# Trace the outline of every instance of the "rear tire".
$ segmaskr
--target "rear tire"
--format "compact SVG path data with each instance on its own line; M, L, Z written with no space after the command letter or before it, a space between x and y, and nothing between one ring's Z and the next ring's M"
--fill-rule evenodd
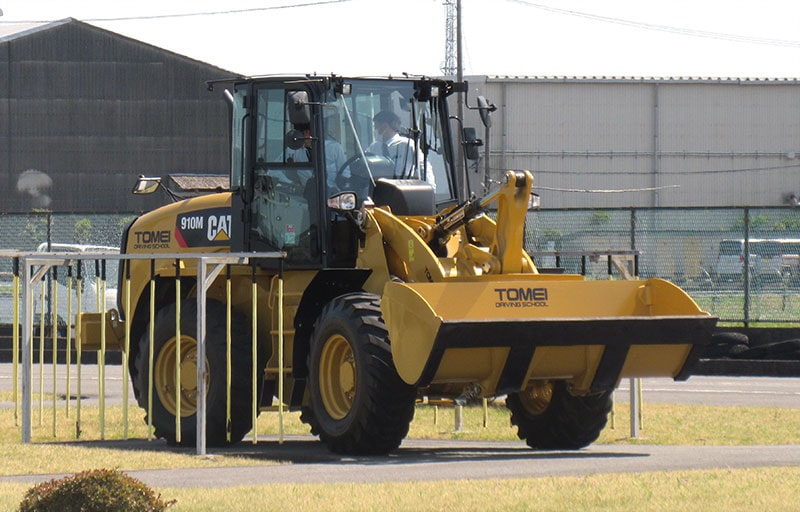
M197 312L196 300L187 299L181 302L181 434L179 444L176 437L175 358L175 323L176 307L174 303L163 307L155 317L154 336L152 421L155 436L166 439L169 444L192 445L196 443L197 414L196 378L197 346ZM206 307L207 325L206 363L208 374L206 405L206 443L211 446L229 445L227 438L226 387L226 308L221 302L209 301ZM231 329L232 366L230 443L239 442L252 427L252 351L246 323L241 315L233 314ZM140 340L138 353L135 360L136 376L133 383L136 390L138 403L144 410L148 411L149 363L149 326ZM264 367L266 355L259 353L259 369ZM261 384L257 386L260 401Z
M332 452L345 454L385 454L397 448L405 437L414 414L416 390L401 380L394 366L386 327L381 316L379 297L365 293L353 293L336 298L323 308L312 335L308 364L309 368L308 385L310 404L303 408L301 420L310 425L312 434L318 435Z
M544 383L517 393L508 394L506 403L511 412L511 424L518 426L518 437L524 440L531 448L543 450L578 449L588 446L596 440L605 427L613 403L612 390L589 396L574 396L569 393L565 381L556 381Z

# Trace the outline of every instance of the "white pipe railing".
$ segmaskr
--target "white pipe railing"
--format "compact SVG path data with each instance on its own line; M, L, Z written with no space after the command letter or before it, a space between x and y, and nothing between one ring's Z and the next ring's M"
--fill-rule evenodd
M206 381L208 370L206 366L206 295L209 288L227 265L248 265L255 259L268 259L281 260L286 256L280 252L227 253L223 255L218 253L140 254L131 255L109 252L37 253L9 252L0 252L0 257L13 258L22 265L22 279L21 316L23 321L19 323L16 285L14 301L14 326L21 324L19 356L15 351L15 362L19 359L21 387L21 439L23 443L31 443L33 393L32 389L33 349L33 295L36 287L53 267L66 266L89 260L165 260L197 260L197 338L197 426L196 447L198 455L206 455ZM105 436L103 411L105 392L103 378L104 374L106 333L104 320L100 327L101 344L98 359L101 437ZM130 346L130 327L126 321L123 357L123 419L127 439L127 357ZM58 311L54 311L52 319L53 325L53 355L54 387L56 362ZM284 370L283 351L279 349L279 390L283 389ZM76 347L78 358L77 364L80 369L80 322L76 322ZM282 271L278 275L278 308L283 308L282 285ZM127 282L123 299L126 311L130 311L130 283ZM77 425L76 431L80 431L80 374L78 378ZM104 286L98 286L98 308L104 313L105 302L100 294ZM278 316L277 330L281 334L284 330L282 310ZM80 299L81 277L77 276L78 313L81 307ZM180 435L180 411L176 415L176 435ZM279 440L283 439L283 417L279 421ZM152 404L152 381L148 387L149 392L148 403ZM43 347L40 345L40 361L43 365ZM55 403L53 409L53 427L55 436ZM152 418L152 405L148 405L148 416ZM150 301L154 300L153 290L151 286ZM151 370L149 374L152 380L152 357L150 357ZM283 415L284 409L279 406L279 415ZM254 357L254 373L264 369L256 369ZM253 401L257 401L257 393L253 394ZM67 295L71 297L71 283ZM255 421L253 425L254 433L257 426ZM39 328L44 330L44 321ZM45 397L40 396L40 405ZM15 364L15 384L17 369ZM71 330L68 321L67 330Z

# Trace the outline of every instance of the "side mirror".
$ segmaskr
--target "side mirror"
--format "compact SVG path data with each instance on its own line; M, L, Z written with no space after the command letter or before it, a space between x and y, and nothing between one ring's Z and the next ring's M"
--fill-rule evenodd
M466 127L462 129L463 143L465 147L466 158L469 160L477 160L480 156L478 148L483 145L483 141L477 138L476 130L470 127Z
M355 192L342 192L329 198L326 205L333 210L348 211L356 210L357 204L357 198Z
M287 105L290 122L294 125L306 125L311 124L311 108L308 99L308 93L305 91L289 91L287 97Z
M300 149L304 146L306 138L303 131L294 129L286 133L285 140L285 146L293 150L297 150Z
M147 177L140 175L137 180L137 181L132 190L132 194L151 194L157 190L161 183L161 177Z
M494 105L490 105L484 96L478 96L477 100L479 112L482 122L486 128L490 128L492 123L491 118L491 112L497 109Z

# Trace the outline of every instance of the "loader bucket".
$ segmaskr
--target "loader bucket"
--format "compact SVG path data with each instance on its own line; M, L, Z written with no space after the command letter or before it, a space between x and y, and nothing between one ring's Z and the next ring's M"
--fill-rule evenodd
M400 376L406 383L419 387L440 383L477 383L483 396L499 395L523 389L531 379L560 379L569 381L575 395L614 389L623 377L669 376L679 380L688 378L691 366L709 342L717 319L702 311L688 295L675 285L660 279L637 281L583 281L580 276L518 274L486 276L467 282L408 283L390 282L385 285L381 308L389 333L394 361Z

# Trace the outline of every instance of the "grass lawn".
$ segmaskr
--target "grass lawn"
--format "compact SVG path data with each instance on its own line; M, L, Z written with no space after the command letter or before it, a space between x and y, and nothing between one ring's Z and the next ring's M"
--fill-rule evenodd
M279 510L483 510L640 510L671 511L682 509L731 511L740 510L781 510L793 507L800 501L800 467L741 470L692 471L505 480L363 484L267 484L253 487L197 489L181 488L157 488L166 499L178 499L174 510L198 511ZM41 423L35 406L33 444L21 445L11 412L0 414L0 442L4 455L0 462L0 474L67 473L102 467L125 470L182 467L233 466L279 463L274 461L231 455L218 455L209 460L194 456L194 449L164 449L162 443L154 443L154 449L132 450L108 442L104 448L90 447L100 432L98 409L86 406L82 409L81 428L83 442L73 443L76 429L74 407L68 419L63 410L57 409L54 441L52 408L45 407ZM706 445L800 444L800 409L742 408L655 404L645 404L643 426L638 439L629 439L627 404L618 404L613 418L597 442L607 444L626 443ZM453 432L453 410L445 407L419 406L408 437L435 439L469 439L518 441L504 406L500 403L488 406L485 428L482 407L465 408L462 432ZM14 510L29 485L0 483L0 510ZM106 411L105 436L110 440L122 438L122 409L113 406ZM129 437L136 440L147 437L141 411L133 407L129 412ZM276 434L278 426L276 413L262 413L257 430L261 434ZM308 428L299 421L299 413L288 413L284 421L287 434L307 434Z

